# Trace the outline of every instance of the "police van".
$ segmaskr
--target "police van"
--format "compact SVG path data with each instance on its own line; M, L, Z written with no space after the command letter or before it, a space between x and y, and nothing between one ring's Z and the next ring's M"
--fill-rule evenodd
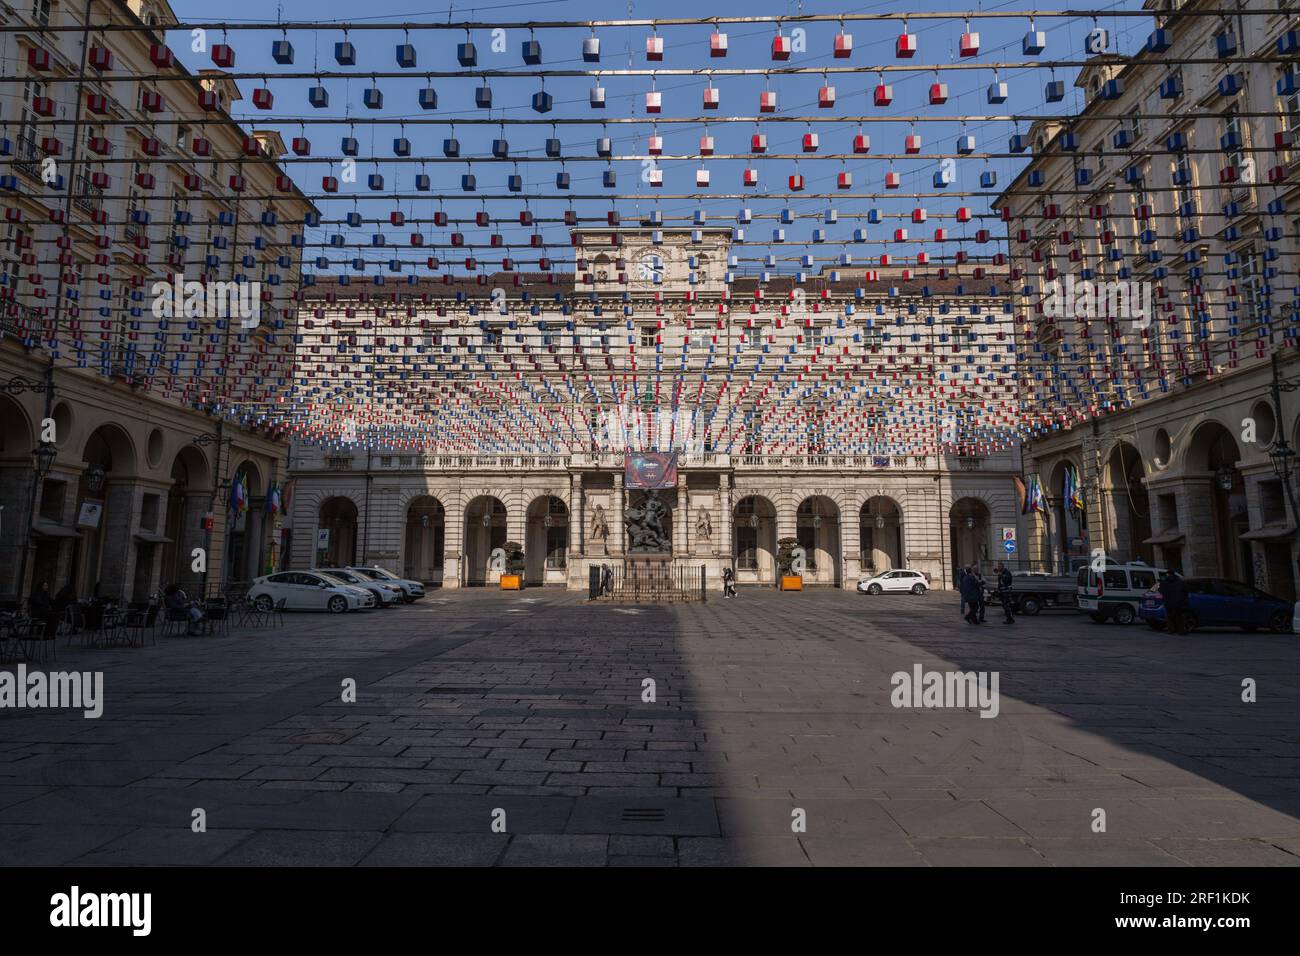
M1112 619L1118 624L1129 624L1137 620L1139 604L1144 594L1167 576L1166 569L1155 568L1142 562L1121 563L1107 557L1104 562L1094 561L1079 569L1077 581L1078 608L1095 622L1102 623Z

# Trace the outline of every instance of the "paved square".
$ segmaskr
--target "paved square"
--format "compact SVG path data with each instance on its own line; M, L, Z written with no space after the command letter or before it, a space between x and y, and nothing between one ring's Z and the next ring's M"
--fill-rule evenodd
M62 648L46 670L103 670L106 708L98 721L72 711L0 710L0 864L623 865L1294 865L1300 861L1300 637L1213 631L1179 637L1057 614L976 628L961 621L952 594L867 597L835 591L742 591L738 599L683 606L590 606L567 592L534 590L521 595L482 590L439 593L414 606L337 617L299 614L279 628L208 638L171 638L140 650ZM892 707L890 675L922 669L999 672L1000 713L984 720L976 709L905 709ZM1246 677L1257 682L1257 703L1241 700ZM190 829L196 808L206 815L206 833ZM356 702L341 700L348 679L356 681ZM1105 812L1105 832L1093 832L1098 809Z

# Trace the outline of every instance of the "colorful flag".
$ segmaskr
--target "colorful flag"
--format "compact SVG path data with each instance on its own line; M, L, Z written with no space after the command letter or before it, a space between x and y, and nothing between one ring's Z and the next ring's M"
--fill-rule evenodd
M278 486L274 481L270 481L268 486L265 498L265 512L273 516L279 514L281 508L280 501L280 491Z
M1026 485L1020 476L1013 476L1013 480L1020 507L1020 513L1023 514L1027 513L1027 503L1028 497Z
M1068 506L1073 513L1078 514L1083 511L1084 504L1078 475L1074 468L1067 466L1065 474L1065 483L1064 496Z
M1029 479L1024 502L1022 506L1022 514L1036 513L1046 513L1048 509L1045 497L1038 476L1033 474Z
M232 482L229 504L230 509L237 517L247 509L247 491L245 485L245 475L239 471Z

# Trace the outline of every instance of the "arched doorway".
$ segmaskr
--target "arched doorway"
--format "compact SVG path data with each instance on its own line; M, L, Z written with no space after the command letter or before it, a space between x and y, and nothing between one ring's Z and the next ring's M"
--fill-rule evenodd
M733 556L738 584L776 584L776 555L777 551L776 510L772 502L764 496L751 495L743 498L736 504L733 514Z
M876 575L892 569L905 567L905 557L901 509L895 500L886 496L875 496L865 502L860 511L861 564L865 575Z
M21 404L11 397L0 394L0 506L4 507L0 514L0 598L17 599L30 590L18 578L24 574L23 552L29 547L29 527L33 522L29 513L34 480L33 459L34 435L26 413ZM51 588L57 591L65 582L51 577ZM52 520L62 524L63 516L61 511Z
M807 563L803 577L805 584L839 586L841 582L839 516L839 509L832 499L821 495L805 498L799 505L796 512L796 538L806 554Z
M1249 541L1241 537L1249 530L1244 478L1237 467L1240 452L1232 433L1219 422L1206 422L1195 431L1189 443L1185 470L1190 483L1195 482L1186 495L1194 513L1184 516L1189 530L1207 526L1213 535L1213 542L1198 542L1199 535L1188 533L1188 545L1196 574L1210 573L1237 581L1250 581L1253 575L1249 572L1252 566Z
M80 539L72 539L74 551L70 557L75 591L79 597L96 596L118 600L126 599L131 577L133 535L131 527L135 478L137 473L135 450L128 434L117 425L107 424L99 427L89 436L82 452L83 472L78 483L74 512L76 525L82 532ZM35 565L41 577L53 580L63 555L63 544L52 540L41 540L37 546Z
M407 508L403 576L429 585L440 586L442 582L445 541L445 509L439 500L432 496L423 495L412 499Z
M338 496L327 499L320 506L318 522L318 535L316 543L316 565L327 567L346 567L356 564L358 513L357 505L348 497Z
M1138 560L1155 565L1154 547L1145 541L1152 537L1151 511L1147 490L1144 483L1145 469L1140 453L1133 445L1120 441L1107 459L1106 471L1107 495L1112 509L1114 538L1110 550L1111 556L1121 561Z
M1068 574L1072 560L1087 557L1090 553L1087 513L1088 502L1084 500L1081 483L1081 471L1073 462L1064 461L1057 464L1053 470L1048 487L1049 502L1053 527L1053 573Z
M172 484L167 496L167 509L162 547L160 578L161 584L180 583L189 593L197 593L204 575L193 571L192 549L205 547L205 533L201 524L209 506L211 490L208 463L199 449L191 445L181 449L174 458L170 473Z
M531 502L527 510L524 547L525 557L525 581L528 586L566 583L567 553L569 545L569 512L562 499L552 495L538 497Z
M466 510L465 543L465 585L470 586L482 586L499 581L500 573L489 566L493 550L504 547L507 542L507 515L504 503L492 496L479 496L471 501Z
M264 513L266 482L258 465L249 459L243 459L231 472L231 482L240 481L244 490L244 505L238 512L232 507L233 499L228 490L226 501L220 504L225 509L227 536L226 557L223 563L223 577L228 584L248 582L267 573L266 562L270 552L265 532L269 524Z
M955 580L957 568L980 564L990 559L991 514L985 502L977 498L965 497L955 501L950 510L950 542L952 561L952 572Z

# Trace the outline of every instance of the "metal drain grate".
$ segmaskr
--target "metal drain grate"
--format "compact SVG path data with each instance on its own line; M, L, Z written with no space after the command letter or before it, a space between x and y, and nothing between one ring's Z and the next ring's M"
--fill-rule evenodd
M630 808L623 808L621 821L635 823L655 823L664 821L666 812L664 808Z

